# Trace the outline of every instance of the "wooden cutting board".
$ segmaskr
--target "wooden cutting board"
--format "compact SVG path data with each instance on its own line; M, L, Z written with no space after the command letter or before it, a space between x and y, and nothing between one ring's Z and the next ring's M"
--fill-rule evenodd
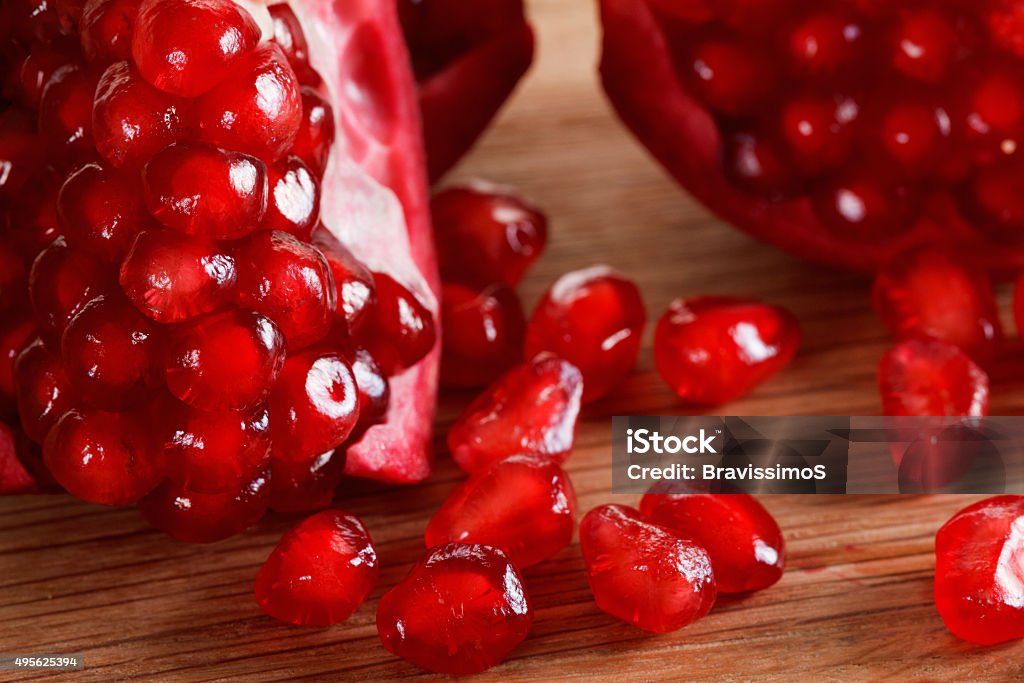
M461 477L444 452L439 438L438 472L427 484L400 491L352 481L339 497L372 530L383 566L381 585L347 623L327 629L289 627L263 617L251 596L251 580L292 519L273 516L243 536L207 548L176 544L144 526L133 511L101 509L60 496L10 498L0 501L0 652L84 653L85 672L20 676L32 680L227 679L376 680L419 677L418 670L390 656L379 644L374 624L376 601L423 551L422 532L429 517ZM793 367L746 399L727 407L729 414L878 414L874 368L888 341L868 308L868 284L856 277L802 264L730 229L680 192L614 119L595 80L597 33L595 9L589 0L535 0L529 3L540 34L539 63L493 130L453 177L481 176L520 187L551 213L553 236L548 252L521 288L529 306L564 271L605 261L639 281L652 319L676 296L715 293L754 295L792 309L803 322L806 343ZM1024 643L984 649L969 646L948 635L931 604L934 531L969 497L764 497L762 502L778 517L788 541L788 572L777 586L747 598L722 600L707 618L675 634L653 637L614 621L597 610L590 597L576 544L525 575L537 612L534 632L508 662L480 677L489 680L546 680L559 677L617 680L733 679L738 680L878 680L1019 679L1024 677ZM613 397L587 410L569 466L583 511L604 502L636 503L636 496L610 496L610 415L684 412L654 372L648 342L634 376ZM1024 391L995 379L994 414L1019 414L1024 408ZM468 396L443 396L437 431L442 435Z

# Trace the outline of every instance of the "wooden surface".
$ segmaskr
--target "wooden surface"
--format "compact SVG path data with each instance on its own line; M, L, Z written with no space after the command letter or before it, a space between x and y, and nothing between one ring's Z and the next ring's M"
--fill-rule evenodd
M282 532L294 521L275 515L244 536L207 548L176 544L143 525L133 511L91 507L61 495L0 500L0 652L85 653L87 671L61 676L38 674L36 680L244 679L371 680L415 677L421 674L380 647L374 625L375 603L421 553L424 523L460 478L440 449L436 475L426 484L400 492L355 481L342 492L343 505L361 517L374 535L383 566L382 581L365 605L345 624L326 629L286 627L262 616L251 595L251 581ZM540 28L540 62L494 129L455 175L483 177L519 186L550 212L554 223L551 248L521 289L528 306L564 270L605 261L636 278L645 294L650 317L656 318L673 297L709 293L749 294L789 307L803 320L806 344L792 368L748 398L726 408L729 414L877 414L874 371L887 342L867 306L867 285L857 278L803 265L724 226L678 191L613 118L594 81L597 33L592 5L585 0L535 0L529 4ZM537 612L534 632L507 663L480 677L489 680L549 680L559 676L598 679L876 680L1019 679L1024 675L1024 644L981 649L960 643L945 631L931 603L932 539L942 522L971 499L955 497L776 497L763 498L788 536L788 572L777 586L742 600L722 600L707 618L675 634L651 637L602 615L591 602L576 544L525 575ZM680 412L653 370L648 342L634 377L612 398L587 410L569 466L583 510L611 500L633 504L636 497L610 496L610 415ZM1024 407L1024 392L998 383L993 413L1016 414ZM467 397L445 396L437 422L442 433Z

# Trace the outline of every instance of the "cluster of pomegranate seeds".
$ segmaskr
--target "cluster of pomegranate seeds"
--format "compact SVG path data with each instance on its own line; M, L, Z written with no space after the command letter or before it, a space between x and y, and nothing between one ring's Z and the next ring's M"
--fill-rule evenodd
M884 414L891 416L965 416L978 417L987 415L989 406L989 380L987 375L973 360L957 347L942 341L925 339L902 342L886 353L880 364L878 378Z
M89 0L55 9L53 3L7 3L0 12L4 55L14 67L4 80L0 116L0 224L6 226L0 237L0 398L15 400L27 435L43 447L43 461L59 483L80 498L109 505L137 504L145 519L179 539L207 543L238 532L259 519L271 505L295 511L327 506L345 465L345 447L388 412L390 377L415 364L432 349L435 337L433 315L401 281L363 266L320 222L321 183L335 135L334 113L320 87L299 22L288 6L242 5L229 0Z
M710 296L674 301L656 325L654 340L654 355L656 368L663 378L686 403L701 405L716 405L737 399L788 365L797 352L801 337L798 321L791 313L778 307L753 300L730 297Z

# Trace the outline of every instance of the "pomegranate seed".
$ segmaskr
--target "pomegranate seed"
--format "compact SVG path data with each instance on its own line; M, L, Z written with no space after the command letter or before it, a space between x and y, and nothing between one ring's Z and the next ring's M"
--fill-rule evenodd
M0 196L15 197L19 196L41 169L44 161L38 151L38 143L36 135L36 125L30 112L11 107L0 113Z
M662 377L685 402L702 405L716 405L738 399L786 366L795 355L800 343L799 326L794 316L784 309L755 301L731 297L700 297L688 300L680 299L673 302L658 323L654 340L655 365Z
M56 205L60 185L53 184L47 179L40 179L40 184L24 193L11 208L10 225L18 228L10 234L11 245L27 260L32 261L60 235L60 226L57 218Z
M121 263L137 233L151 223L141 198L141 190L133 180L117 171L97 163L84 166L68 176L60 190L57 203L58 219L66 239L71 247L89 252L108 263Z
M344 449L326 451L311 462L292 462L279 459L271 459L271 483L270 506L273 510L283 513L310 512L327 508L333 501L338 484L343 478L346 460Z
M652 492L644 495L639 510L653 523L670 529L700 546L708 553L713 569L718 593L739 593L761 590L775 584L782 576L784 564L784 540L777 523L767 510L754 498L747 494L665 494Z
M380 571L375 549L369 534L359 519L349 513L338 510L328 510L312 516L288 531L260 569L255 582L255 594L260 607L266 614L285 622L308 626L327 626L345 621L356 611L376 585Z
M901 343L886 353L879 366L879 383L884 414L894 416L967 416L978 417L987 415L989 403L989 378L971 359L955 346L938 340L910 340Z
M30 294L36 319L42 337L57 346L67 324L91 299L113 288L109 281L109 274L100 262L86 253L73 251L69 248L63 238L58 238L37 257L30 274Z
M657 11L665 14L670 17L692 24L703 24L715 19L714 1L710 0L648 0L648 4Z
M270 319L255 312L235 310L201 317L184 324L170 332L164 346L165 360L164 371L168 389L172 395L194 407L207 410L250 410L266 398L285 361L285 344L281 331Z
M588 581L598 607L611 616L650 632L665 633L680 629L707 614L716 599L716 581L708 555L702 547L667 528L648 522L634 509L619 505L603 505L589 511L580 524L580 544L587 569Z
M45 442L43 451L46 467L63 487L80 499L104 505L125 505L134 503L156 487L163 477L163 466L159 451L151 442L145 424L130 413L112 413L89 409L78 409L67 412L50 431Z
M298 133L290 154L297 155L318 178L322 178L328 162L330 151L335 139L335 124L333 110L329 103L311 87L301 87L302 117Z
M54 74L65 66L78 64L80 60L79 47L72 42L62 42L45 46L36 43L21 64L16 95L22 104L35 109L39 107L44 89Z
M447 442L454 459L463 470L472 473L482 470L491 464L517 454L542 456L556 462L562 462L572 450L583 389L583 381L579 370L570 363L549 354L543 354L533 360L515 367L500 378L466 408L449 431Z
M790 164L781 145L769 138L747 132L730 135L726 140L723 155L724 172L737 188L751 195L776 200L796 194L798 180L794 174L790 172Z
M297 18L288 4L282 3L273 5L268 8L273 21L274 33L274 40L281 48L299 79L304 85L317 86L321 83L320 76L311 68L309 60L309 48L304 34Z
M986 26L991 38L999 48L1019 57L1024 55L1024 16L1019 5L1011 0L997 0L997 2L986 3L985 7L987 11L984 16Z
M927 249L920 249L898 258L876 276L873 296L874 308L892 335L898 339L915 338L935 338L958 346L976 358L984 361L991 358L1002 335L996 301L987 275L972 269L948 253Z
M5 317L0 326L0 396L13 396L16 388L14 381L14 368L16 357L35 339L36 327L30 315L26 312L19 312L9 318Z
M820 98L812 95L795 98L783 106L780 117L781 134L791 156L802 172L812 174L838 167L849 157L853 143L853 130L859 115L859 106L855 100L841 96Z
M738 42L711 40L698 45L686 59L683 71L686 79L691 82L696 93L708 106L717 111L730 116L739 115L749 112L766 93L770 92L775 77L770 59L766 59L765 55Z
M571 481L564 471L548 458L533 456L512 456L477 472L448 497L428 525L425 540L428 548L448 543L475 543L499 548L514 566L522 570L552 557L569 544L574 530L576 501Z
M1024 170L1024 164L1014 159L1001 163L997 163L981 168L970 182L962 202L962 206L966 215L971 218L975 225L999 241L1012 244L1019 240L1019 234L1024 225L1024 203L1021 192L1024 187L1021 180L1021 174Z
M831 75L858 60L863 34L863 27L851 17L843 16L838 13L826 12L807 17L793 29L789 39L790 59L793 66L798 72L816 75Z
M23 304L26 299L28 275L24 262L20 258L7 244L0 242L0 311L4 311Z
M168 481L163 483L139 502L139 512L146 522L177 540L184 542L201 544L217 542L238 534L258 522L266 514L269 492L268 477L260 476L236 491L226 493L204 494L177 488Z
M541 212L513 194L483 183L477 183L469 186L448 188L433 198L431 208L441 271L446 281L461 281L484 286L496 282L514 287L544 250L547 240L547 219Z
M103 69L116 62L128 61L131 57L131 45L133 31L141 0L87 0L84 6L80 25L81 43L87 59L95 68Z
M1019 579L1019 558L1024 551L1020 529L1024 521L1024 497L1005 495L986 499L970 505L956 514L938 531L935 541L936 564L934 590L936 606L947 628L959 638L978 645L990 645L1024 637L1024 590Z
M237 4L220 0L142 0L136 17L132 41L132 54L141 74L154 86L166 92L185 97L195 97L211 89L229 75L230 67L256 46L260 38L260 29L251 16Z
M386 375L390 376L417 363L432 350L436 342L436 331L431 313L415 294L386 274L374 272L373 276L377 305L371 309L364 333L364 343Z
M73 407L70 384L59 356L49 351L40 339L36 339L21 351L14 364L14 380L18 409L22 427L29 438L41 445L55 423Z
M483 671L499 663L525 639L532 625L533 612L519 573L500 550L480 545L448 544L430 550L403 581L382 596L377 611L377 627L385 649L419 667L436 673L469 674Z
M266 215L268 200L268 177L266 165L258 159L242 154L204 146L172 145L156 155L146 164L143 174L143 191L146 204L153 216L166 227L188 234L197 234L211 239L232 240L244 237L255 229Z
M42 93L39 117L39 134L47 143L52 159L62 167L71 167L94 158L96 154L92 134L92 120L93 98L97 80L87 72L85 68L77 65L67 65L57 70L50 78Z
M297 79L280 47L272 43L264 43L239 59L223 83L199 99L196 104L196 113L201 140L219 147L235 150L274 162L282 158L295 141L303 119L302 100Z
M915 207L906 189L881 178L875 173L862 171L850 173L825 184L811 197L815 213L827 229L844 238L863 243L890 239L909 228L915 215Z
M481 291L459 284L445 284L442 289L442 309L441 313L443 349L441 382L446 386L463 387L476 387L485 386L522 360L526 325L525 317L518 297L512 288L499 284L491 286Z
M603 397L623 381L635 365L646 320L643 302L638 289L633 282L604 265L565 274L555 282L538 304L529 321L526 340L526 356L531 357L543 351L549 351L575 365L582 373L584 382L583 401L589 402Z
M299 157L291 156L268 169L269 201L266 216L262 227L266 229L287 232L304 241L309 241L320 216L320 183Z
M939 82L945 75L950 64L957 55L958 43L955 24L944 13L937 9L923 8L901 13L893 39L895 50L893 61L895 68L909 77L928 82Z
M390 399L390 387L388 381L372 356L366 349L355 349L352 355L352 368L359 396L359 424L364 425L370 425L383 420L386 415Z
M31 492L36 489L36 482L18 457L18 438L12 429L0 421L0 495L12 495Z
M328 231L321 227L314 232L313 242L326 258L333 276L337 292L335 314L344 320L351 336L359 332L370 317L370 312L376 305L375 283L373 274L360 262Z
M330 268L325 257L318 249L284 232L261 231L250 236L237 248L238 282L236 297L240 306L263 313L272 319L280 328L288 342L289 349L294 351L308 346L324 338L330 330L333 312L336 306L337 294Z

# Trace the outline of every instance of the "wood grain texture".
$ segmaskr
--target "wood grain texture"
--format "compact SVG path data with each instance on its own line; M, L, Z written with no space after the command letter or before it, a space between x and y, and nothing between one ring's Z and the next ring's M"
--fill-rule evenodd
M383 565L382 582L350 622L329 629L303 629L282 625L262 616L251 595L251 581L291 519L274 515L243 536L207 548L175 544L144 525L133 511L92 507L63 496L0 499L0 651L85 653L86 672L19 676L28 680L376 680L414 678L423 674L382 650L373 623L377 598L402 577L421 551L424 523L461 477L440 446L437 473L427 484L400 491L361 482L347 483L339 498L372 529ZM803 321L806 344L792 368L749 397L726 408L730 414L878 414L875 366L888 342L868 307L867 284L856 277L799 263L726 227L679 191L617 123L595 84L597 30L594 9L588 0L535 0L529 3L540 30L540 62L498 123L454 177L481 176L520 187L552 214L551 248L521 288L528 307L552 280L567 269L606 262L633 276L642 287L652 319L676 296L710 293L752 294L792 309ZM942 522L973 499L964 497L768 497L762 500L781 522L788 541L788 572L777 586L748 598L722 600L707 618L675 634L651 637L600 614L590 598L576 544L525 575L537 612L535 631L507 663L479 677L483 680L667 680L719 678L741 680L1004 680L1024 678L1024 644L982 649L967 646L946 633L931 603L933 535ZM633 504L636 497L610 496L610 415L683 411L653 371L648 337L637 372L615 396L587 410L576 450L568 465L583 509L612 500ZM1018 414L1024 407L1024 392L996 378L995 414ZM441 435L467 397L444 396L437 424Z

